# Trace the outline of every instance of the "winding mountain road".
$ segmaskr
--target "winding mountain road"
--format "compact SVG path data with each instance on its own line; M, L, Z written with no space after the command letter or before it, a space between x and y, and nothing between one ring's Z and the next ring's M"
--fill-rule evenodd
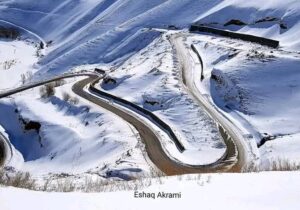
M192 173L225 172L231 171L238 172L247 161L246 153L244 149L245 145L240 141L241 137L239 133L231 123L225 118L204 98L196 87L193 80L194 76L194 69L190 61L189 54L181 42L176 38L172 37L171 41L174 45L182 67L182 76L183 82L186 87L186 91L190 93L199 104L200 106L205 108L208 113L219 125L221 134L227 147L226 154L214 163L206 165L198 165L200 166L189 165L176 161L169 157L163 148L161 143L159 134L144 120L139 117L142 114L134 110L134 113L128 112L121 108L113 104L107 102L107 94L104 98L105 94L101 95L101 89L95 93L90 88L86 88L102 78L102 77L94 73L85 73L67 74L50 79L23 86L0 94L0 99L29 89L62 79L81 76L88 76L88 77L74 84L72 88L73 92L83 98L117 115L125 120L135 127L139 133L143 142L145 143L147 153L152 162L163 172L167 175L172 175ZM0 135L0 166L9 159L9 154L13 155L10 143L8 141L5 136ZM1 21L22 29L33 35L40 40L44 42L42 38L31 32L10 22L0 20ZM10 153L7 151L10 147ZM127 107L124 103L123 107Z

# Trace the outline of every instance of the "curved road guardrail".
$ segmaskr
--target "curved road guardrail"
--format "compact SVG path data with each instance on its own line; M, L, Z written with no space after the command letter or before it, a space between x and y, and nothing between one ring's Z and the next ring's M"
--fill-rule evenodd
M157 126L166 131L166 132L173 141L180 152L183 152L185 149L181 142L180 142L175 134L169 125L168 125L154 114L148 110L141 107L131 102L124 99L120 98L108 93L95 88L94 84L93 84L90 85L90 90L100 95L109 99L112 99L122 105L126 105L132 108L132 109L141 113L146 117L157 125Z

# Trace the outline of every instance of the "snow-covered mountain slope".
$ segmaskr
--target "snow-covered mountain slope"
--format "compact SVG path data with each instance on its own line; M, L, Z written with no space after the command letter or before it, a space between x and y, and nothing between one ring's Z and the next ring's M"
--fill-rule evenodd
M299 48L298 41L292 38L297 37L299 23L299 2L292 0L283 3L277 0L270 0L264 6L260 6L260 1L245 2L240 0L229 0L225 1L217 0L210 1L206 0L173 0L167 1L163 0L145 1L121 0L109 0L53 1L37 2L33 0L0 1L0 18L28 29L38 34L47 41L53 41L53 45L48 50L48 54L39 62L41 71L56 74L66 71L72 66L88 63L110 62L124 55L124 48L120 53L118 49L121 43L128 53L141 49L153 40L151 31L141 31L142 28L166 28L172 25L183 28L198 20L204 23L210 23L215 22L223 24L232 19L237 19L250 24L236 28L243 32L251 33L279 39L284 45L295 49ZM275 21L267 21L252 25L252 23L268 17L275 18ZM287 29L280 29L280 23L286 24ZM140 41L145 39L149 41Z
M275 0L267 0L263 2L259 1L230 0L229 0L224 1L201 15L198 20L201 23L211 25L215 27L228 29L232 30L236 30L243 33L251 34L279 40L281 42L281 46L288 47L289 49L298 50L300 49L300 42L297 38L300 34L300 4L298 0L289 0L285 1ZM239 25L237 21L241 23Z
M36 177L42 176L48 178L53 174L60 174L92 176L95 175L108 178L113 177L123 179L132 179L133 177L145 175L150 172L150 168L144 157L143 150L143 145L141 145L137 131L129 124L116 116L82 99L74 100L77 96L70 91L75 79L68 79L64 85L56 88L56 93L48 99L41 99L38 88L21 93L12 99L2 99L0 102L0 122L11 142L14 149L14 153L13 158L7 166L16 168L16 170L27 171ZM69 100L67 100L65 94L69 94Z
M22 80L21 75L28 76L32 73L32 68L34 64L39 60L35 55L36 54L36 50L32 44L20 41L15 41L11 42L0 39L0 75L1 73L0 80L0 90L13 88L22 85Z
M69 79L68 83L56 89L56 94L49 99L40 99L37 88L18 95L13 99L1 100L0 105L0 116L6 116L0 118L0 123L8 135L15 150L14 158L9 165L14 167L19 170L28 171L35 175L44 175L48 173L58 174L60 173L75 174L86 173L92 175L96 171L98 175L111 177L107 174L110 171L121 171L116 177L122 178L150 172L141 150L143 148L139 145L137 132L128 124L117 117L107 112L80 99L78 103L69 103L65 100L63 95L68 92L74 82ZM71 98L76 97L74 94L69 93ZM34 122L40 125L34 126L31 122ZM133 168L136 168L136 173L133 172Z
M229 85L237 84L245 89L251 99L247 101L235 101L227 104L246 116L242 118L248 122L251 128L261 134L266 133L274 135L285 134L298 135L299 128L295 122L298 114L298 90L296 82L298 77L298 58L287 55L300 49L299 32L300 22L299 18L300 4L298 0L288 0L284 2L277 0L266 0L262 6L261 1L221 0L94 0L39 1L31 0L6 0L0 2L0 25L21 27L22 39L28 37L36 43L17 48L28 55L35 51L32 46L43 40L50 45L37 58L31 57L10 71L1 71L1 81L7 82L1 88L12 87L20 82L20 74L26 72L25 67L32 72L36 80L80 68L85 68L87 63L106 67L117 81L117 86L105 87L108 91L132 101L154 112L171 125L187 147L192 153L189 157L196 157L197 163L210 163L225 151L215 125L184 91L180 81L180 70L165 32L159 29L177 28L186 29L195 21L201 23L245 33L249 33L279 40L282 48L278 50L277 60L267 58L267 62L244 59L247 53L236 55L230 50L223 52L222 37L212 37L208 42L218 42L214 50L204 44L199 46L208 58L206 64L212 66L206 73L210 76L211 70L230 78ZM19 42L0 41L1 50L6 48L11 52ZM223 103L222 91L216 91L209 88L209 92L218 106L218 99ZM18 103L20 107L27 107L32 119L33 104ZM227 55L236 56L233 61L225 62ZM228 24L232 20L237 20L244 23L236 25ZM14 58L0 56L2 63ZM237 47L244 46L243 42L230 42L226 45L237 43ZM248 58L257 56L255 52L250 50ZM267 84L261 77L271 76ZM205 36L196 35L196 40L202 40ZM270 126L263 125L266 120L272 122ZM229 101L238 99L238 97L228 97ZM252 48L252 44L246 45L247 51ZM237 90L233 88L231 94L238 94ZM278 78L285 81L281 84L277 83ZM283 96L289 97L284 101L279 99ZM266 51L271 54L269 49L261 48L262 51ZM243 60L243 69L240 65L239 59ZM279 109L273 108L274 104L278 104ZM76 121L79 116L71 117ZM256 71L258 66L263 71ZM288 68L288 73L281 71ZM21 101L16 97L16 103ZM128 138L126 145L132 138ZM14 77L10 82L9 77ZM289 106L285 106L287 100ZM62 129L69 130L70 127ZM221 97L215 93L220 93Z
M300 129L298 123L298 117L300 113L299 104L299 95L300 91L298 83L300 76L299 70L300 58L298 54L271 49L254 44L223 38L217 38L207 35L192 35L189 39L189 44L193 43L202 56L205 65L204 70L204 75L205 79L198 85L203 86L203 92L211 96L213 102L238 123L246 129L245 135L250 133L254 137L260 147L261 159L266 166L269 160L280 158L298 162L300 158L299 151L299 137Z
M113 0L64 1L55 1L39 3L33 1L24 0L26 1L6 1L1 4L0 18L24 27L40 35L47 41L53 41L53 45L50 49L50 54L40 61L42 72L49 72L56 74L68 70L70 66L78 65L84 63L89 63L102 62L107 60L106 55L122 43L130 41L130 37L135 35L141 28L162 27L166 28L170 25L187 26L202 12L216 4L216 1L200 1L202 2L187 0L189 1L173 1L157 0L153 1ZM144 39L145 34L141 33L136 35ZM115 58L120 57L119 52L114 52ZM145 44L148 42L140 42Z

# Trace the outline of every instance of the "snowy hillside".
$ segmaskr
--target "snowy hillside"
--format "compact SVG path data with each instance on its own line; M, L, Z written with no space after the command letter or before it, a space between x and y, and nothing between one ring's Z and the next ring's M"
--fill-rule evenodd
M107 56L112 50L118 47L121 43L129 45L140 39L147 39L151 31L142 33L140 29L145 28L160 27L167 28L169 25L186 26L198 17L205 10L216 4L216 2L206 1L200 4L196 1L166 1L162 0L148 1L114 0L99 0L77 1L76 4L72 1L63 1L39 2L25 0L27 1L6 1L1 4L1 9L0 18L13 23L24 27L38 34L47 41L53 41L53 46L49 49L49 53L45 58L40 61L42 72L48 72L52 74L57 74L67 70L72 66L86 63L90 63L112 61L110 57L114 56L115 59L120 57L119 52L114 53L108 57ZM131 51L140 49L152 40L151 39L147 42L140 42L143 44L129 49L123 49L130 53Z
M9 42L5 42L0 39L0 44L1 48L0 53L0 69L1 73L0 82L0 90L12 88L21 85L22 81L21 75L31 74L27 72L32 72L32 68L33 64L39 60L34 56L36 52L35 47L29 44L19 41Z
M95 0L72 2L74 1L64 1L38 2L28 0L24 1L5 1L1 3L0 19L19 25L41 36L47 41L53 41L53 45L48 50L48 55L39 62L41 71L57 74L67 70L72 66L88 63L110 62L131 52L143 48L155 38L149 28L167 28L171 25L182 28L197 20L204 23L215 23L224 24L233 18L251 24L237 28L241 31L279 39L283 45L298 50L299 45L294 37L297 37L299 16L297 12L299 8L297 1L289 0L283 4L279 1L269 1L264 7L260 7L259 1L251 1L246 4L242 1L230 1L176 0L169 1L157 0L153 1ZM257 24L250 23L268 17L275 17L276 21ZM286 24L288 29L280 30L279 22ZM118 48L122 42L123 50L113 50ZM148 28L143 33L142 28ZM137 40L148 40L142 42Z
M209 94L214 102L218 106L228 114L248 132L257 137L256 141L261 150L262 161L279 158L290 159L299 162L299 143L298 139L299 133L298 119L299 113L299 92L298 85L299 75L298 68L300 60L298 53L287 53L271 49L262 48L251 44L236 42L232 42L228 40L214 40L209 36L204 36L200 38L196 36L190 36L191 43L196 44L198 51L204 56L205 70L204 74L206 78L201 85L204 89L205 93ZM215 76L213 80L207 78L211 75ZM228 111L234 109L234 113Z
M246 2L242 0L227 0L210 9L199 17L198 21L202 23L211 25L220 28L226 28L232 30L236 30L243 33L252 34L269 38L275 39L280 41L282 46L295 50L299 50L300 46L300 41L295 37L299 36L300 18L299 12L300 8L299 1L295 0L279 1L281 0L266 0L262 5L261 1L248 1ZM233 24L238 22L233 20L238 20L240 24Z
M28 172L43 186L50 179L74 178L76 184L82 185L87 178L109 181L131 180L156 176L163 171L167 174L181 174L197 170L201 172L240 172L253 165L252 170L270 170L276 161L300 165L300 129L299 125L300 105L299 67L300 61L300 0L267 0L263 2L258 0L89 0L1 0L0 5L0 94L21 86L68 73L89 72L100 78L94 87L114 97L106 97L89 89L92 83L92 76L78 76L53 82L48 85L43 85L0 99L0 141L6 140L11 143L12 157L3 169L9 176L19 171ZM253 208L264 209L267 204L274 210L273 199L281 208L285 205L276 199L264 196L244 197L242 192L249 191L252 196L257 191L248 189L252 184L261 183L255 189L265 195L280 192L271 180L278 181L288 194L279 193L278 197L291 198L291 209L295 209L299 173L295 172L272 173L211 175L216 182L201 184L199 189L185 182L180 183L179 188L191 197L178 201L178 208L183 202L195 202L194 194L205 195L203 188L208 191L209 197L203 201L206 208L217 195L211 196L218 189L225 189L218 192L222 200L211 208L215 209L226 204L225 188L235 187L228 198L236 198L237 202L233 209L240 209L250 201L259 200ZM217 28L276 40L280 43L278 48L271 48L254 43L207 33L188 31L192 24ZM36 193L10 188L0 187L0 208L17 209L19 205L13 204L12 197L27 195L29 200L36 196L49 203L48 194ZM68 198L78 199L78 205L84 205L88 199L92 208L110 206L112 194L101 195L98 201L98 194L88 195L73 192ZM174 177L163 186L152 186L158 188L176 190L177 182ZM142 109L150 112L170 128L157 124L157 120L148 117ZM164 157L161 163L163 169L155 163L156 157ZM130 192L121 192L113 195L125 198ZM63 200L65 195L52 194L53 198ZM128 103L133 103L141 108L135 111ZM91 81L79 88L84 78ZM289 176L296 186L288 186ZM129 102L124 104L117 102L116 98ZM185 185L190 189L189 193L180 187ZM72 208L69 203L62 203L67 208ZM83 94L74 93L77 87ZM178 143L182 146L183 150L178 150ZM176 172L174 165L182 169ZM99 204L101 199L106 200L104 204ZM229 179L231 186L225 185ZM147 208L155 207L151 203ZM247 187L245 181L250 180Z
M51 174L62 174L77 175L92 176L96 174L103 177L110 178L111 176L122 179L130 179L138 175L149 172L149 167L142 153L143 147L138 140L138 135L134 128L129 124L110 113L77 98L78 101L71 102L72 98L77 99L73 93L68 103L65 98L64 94L70 90L75 81L67 80L67 84L57 88L56 94L49 99L41 99L37 88L19 95L13 99L2 99L0 103L0 116L5 116L5 118L1 117L0 122L8 135L14 147L14 155L12 160L9 165L17 170L28 171L33 174L39 176L51 176ZM110 171L116 171L116 174L110 176Z

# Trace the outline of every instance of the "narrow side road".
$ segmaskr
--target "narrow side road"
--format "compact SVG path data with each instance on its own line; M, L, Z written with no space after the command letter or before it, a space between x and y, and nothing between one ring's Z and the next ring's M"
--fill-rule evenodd
M240 172L244 166L248 163L247 146L245 142L244 138L235 125L234 125L213 107L210 103L201 93L195 84L195 79L195 74L201 74L201 69L195 69L195 65L192 61L190 51L186 48L181 40L181 36L177 34L171 36L170 41L174 47L176 51L182 71L182 81L184 85L186 90L194 99L211 117L217 124L223 128L224 132L227 133L227 139L223 136L225 144L226 144L229 157L227 158L233 158L236 160L231 163L231 167L229 171L234 172ZM201 82L200 80L196 82Z

